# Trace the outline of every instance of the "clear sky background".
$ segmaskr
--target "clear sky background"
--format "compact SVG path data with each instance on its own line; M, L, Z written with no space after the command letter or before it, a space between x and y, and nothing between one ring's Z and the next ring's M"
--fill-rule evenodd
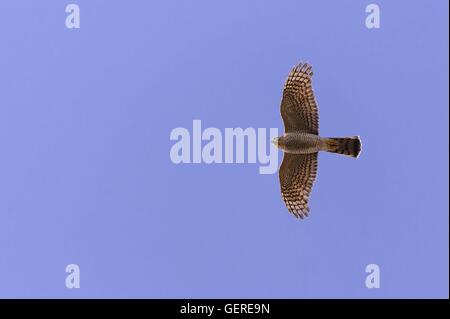
M371 1L126 1L74 0L81 8L81 29L71 31L65 27L67 1L1 0L0 11L0 297L183 297L345 298L448 297L449 273L449 144L448 1L375 1L381 7L381 29L367 30L365 7ZM319 105L322 136L361 135L364 149L358 160L331 154L320 154L318 177L310 200L311 216L304 221L291 217L281 200L277 175L258 175L258 164L174 165L170 160L170 131L177 126L191 128L193 119L201 119L204 127L277 127L283 131L279 110L282 86L291 67L300 60L308 60L315 68L313 83ZM81 289L65 288L66 264L77 263L81 269ZM377 263L381 270L381 288L365 288L366 264Z

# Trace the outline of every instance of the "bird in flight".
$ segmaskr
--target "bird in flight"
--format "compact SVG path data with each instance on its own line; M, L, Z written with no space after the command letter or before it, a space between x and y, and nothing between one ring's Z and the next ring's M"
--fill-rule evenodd
M308 202L311 190L317 174L317 160L319 151L323 151L341 154L356 158L360 155L361 147L361 141L359 136L336 138L319 137L319 124L318 109L312 86L312 66L307 63L300 63L291 70L285 84L281 104L281 115L283 120L285 132L283 136L277 137L271 141L284 152L283 160L279 172L279 178L283 200L288 209L295 217L303 219L310 213Z

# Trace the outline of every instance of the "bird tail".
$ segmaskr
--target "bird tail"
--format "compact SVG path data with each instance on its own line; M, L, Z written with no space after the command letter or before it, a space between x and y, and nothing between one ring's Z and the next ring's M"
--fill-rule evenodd
M359 136L352 136L354 137L338 138L327 138L325 143L326 147L326 151L345 155L350 156L356 158L358 157L361 151L362 143L361 145L361 140Z

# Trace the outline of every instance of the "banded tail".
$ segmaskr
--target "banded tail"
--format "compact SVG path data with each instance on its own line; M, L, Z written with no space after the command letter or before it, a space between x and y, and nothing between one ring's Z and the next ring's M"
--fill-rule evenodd
M326 138L326 151L345 155L350 156L356 158L358 157L361 151L361 140L359 136L352 136L354 137L338 138Z

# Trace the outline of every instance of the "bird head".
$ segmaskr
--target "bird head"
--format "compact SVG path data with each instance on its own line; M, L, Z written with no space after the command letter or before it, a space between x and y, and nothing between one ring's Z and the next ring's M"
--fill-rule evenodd
M276 137L272 139L272 142L275 146L276 147L278 148L279 146L279 137Z

